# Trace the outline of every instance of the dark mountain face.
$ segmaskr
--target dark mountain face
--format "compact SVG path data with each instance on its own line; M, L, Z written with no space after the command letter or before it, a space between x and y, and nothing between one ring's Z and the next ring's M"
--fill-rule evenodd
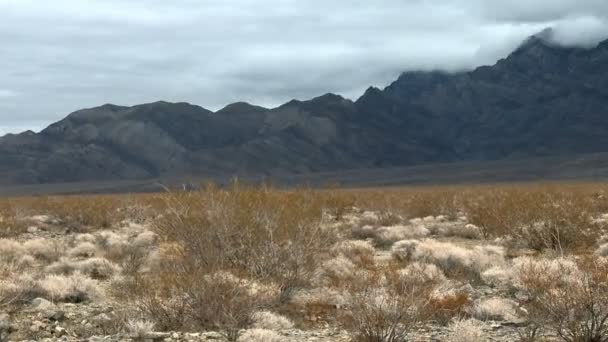
M470 72L453 74L438 72L406 72L385 89L370 88L355 103L332 93L307 101L292 101L272 110L243 103L234 103L215 113L191 104L159 102L131 107L107 105L75 112L37 134L30 132L0 138L0 183L36 183L117 179L188 175L211 176L301 173L368 167L386 167L457 161L491 160L552 155L564 155L608 151L608 40L591 49L561 47L552 42L550 30L527 40L509 56L492 66L484 66Z

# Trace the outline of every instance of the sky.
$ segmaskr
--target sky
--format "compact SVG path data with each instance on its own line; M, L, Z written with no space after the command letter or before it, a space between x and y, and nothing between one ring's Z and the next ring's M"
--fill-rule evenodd
M591 46L608 37L608 0L598 0L259 0L0 0L0 134L31 129L36 131L76 110L109 103L129 105L158 101L189 102L215 111L237 100L270 107L276 106L295 98L303 100L331 92L356 100L369 86L385 87L404 71L419 70L461 71L496 62L518 46L525 38L548 27L554 27L558 42L564 45Z

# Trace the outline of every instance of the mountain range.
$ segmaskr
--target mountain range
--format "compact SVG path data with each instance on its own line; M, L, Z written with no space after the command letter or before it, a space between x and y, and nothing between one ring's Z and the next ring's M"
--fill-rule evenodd
M443 163L494 161L556 156L573 156L608 151L608 39L591 48L564 47L554 43L549 30L529 38L507 57L490 66L483 66L467 72L405 72L385 89L371 87L355 102L334 94L328 94L306 101L293 100L271 110L239 101L215 112L187 103L158 102L127 107L109 104L77 111L37 133L31 131L0 137L0 184L30 184L187 176L214 177L230 175L259 176L306 174L344 170L386 168Z

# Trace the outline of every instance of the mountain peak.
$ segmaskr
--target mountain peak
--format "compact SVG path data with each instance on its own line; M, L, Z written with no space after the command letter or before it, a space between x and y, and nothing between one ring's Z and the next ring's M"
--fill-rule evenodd
M332 93L327 93L323 95L312 99L311 102L323 103L340 102L344 101L346 99L345 98L339 95Z
M555 30L552 27L546 28L538 33L531 36L524 40L521 44L512 54L516 54L526 52L537 52L541 50L551 49L558 46L555 36Z
M240 114L257 113L266 111L269 109L259 106L253 105L249 103L245 102L235 102L227 105L223 108L217 111L216 114L229 115L236 114Z

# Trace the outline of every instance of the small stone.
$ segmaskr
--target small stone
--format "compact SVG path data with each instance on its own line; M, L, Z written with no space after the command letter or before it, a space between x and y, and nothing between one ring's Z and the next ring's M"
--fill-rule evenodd
M52 321L60 321L64 319L65 317L65 312L61 310L56 310L58 311L49 311L45 313L44 317Z
M37 233L38 231L38 227L34 226L31 226L27 228L27 232L33 234Z
M57 326L54 331L56 336L60 336L59 337L66 335L67 333L66 329L61 327Z

